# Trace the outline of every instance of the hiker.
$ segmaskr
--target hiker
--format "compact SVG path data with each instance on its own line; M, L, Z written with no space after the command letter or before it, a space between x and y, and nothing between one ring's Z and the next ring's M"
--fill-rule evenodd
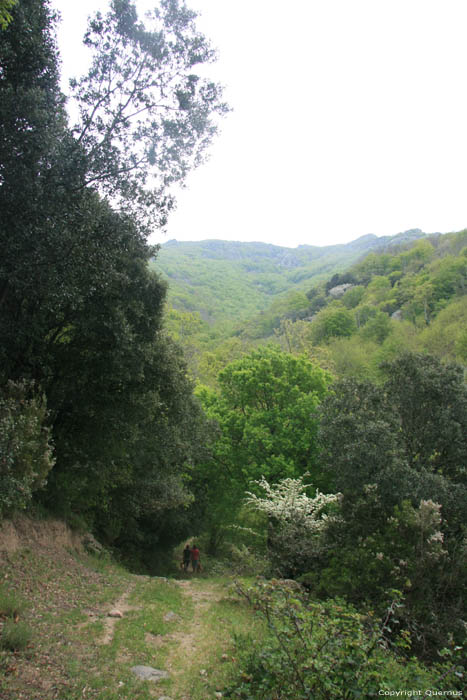
M187 543L183 551L183 559L182 563L183 565L183 569L185 572L189 570L188 569L191 559L191 552L190 545Z
M193 572L195 573L200 570L200 552L196 545L194 544L191 550L191 560Z

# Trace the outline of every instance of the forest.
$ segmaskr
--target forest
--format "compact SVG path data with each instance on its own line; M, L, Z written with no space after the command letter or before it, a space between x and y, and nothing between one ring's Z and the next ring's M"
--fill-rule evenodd
M160 251L147 243L151 230L164 225L174 206L172 186L203 161L227 107L219 85L202 76L216 54L196 26L196 15L180 0L164 0L144 25L130 0L113 0L109 13L92 18L84 40L94 58L87 74L71 81L68 96L59 89L60 63L55 34L57 18L46 0L0 1L0 497L0 521L22 511L41 519L53 513L78 530L90 530L129 570L154 574L169 571L173 549L195 535L210 565L242 575L239 594L268 622L270 633L259 654L252 639L248 667L231 686L230 697L259 699L373 697L402 688L429 687L461 696L464 685L467 561L467 390L465 380L467 360L467 231L428 235L418 231L391 238L364 237L348 247L273 249L274 265L264 245L212 242L197 259L193 248L172 242ZM70 100L77 106L74 124L65 109Z

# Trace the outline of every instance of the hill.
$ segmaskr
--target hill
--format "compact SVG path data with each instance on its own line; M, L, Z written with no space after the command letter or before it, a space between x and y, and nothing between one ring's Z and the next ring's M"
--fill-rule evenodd
M292 249L257 243L232 243L221 241L187 243L167 242L154 265L168 278L170 307L166 316L166 329L183 346L192 375L203 383L214 385L219 369L259 344L273 342L294 353L305 353L338 376L353 374L377 378L378 363L404 350L430 352L445 360L465 361L465 325L467 321L466 232L426 235L417 229L391 237L364 236L346 245L323 247L302 246Z
M203 320L211 324L220 324L223 328L223 333L259 313L268 309L273 302L295 292L302 293L318 282L327 279L337 272L344 270L368 253L428 236L417 228L394 236L378 237L372 234L363 236L350 243L320 247L306 245L290 248L262 243L250 243L209 240L197 242L182 242L171 240L161 246L153 266L169 283L169 302L176 309L188 312L198 312ZM296 304L304 303L302 297L295 300Z
M274 340L280 342L283 348L295 353L305 352L338 376L369 377L377 378L379 364L405 351L430 353L445 361L452 361L467 365L467 230L456 233L434 236L401 246L391 247L371 253L343 273L338 273L307 291L307 307L295 313L290 312L274 318ZM262 331L262 343L272 338L264 318L260 316L246 326L244 333L257 338Z

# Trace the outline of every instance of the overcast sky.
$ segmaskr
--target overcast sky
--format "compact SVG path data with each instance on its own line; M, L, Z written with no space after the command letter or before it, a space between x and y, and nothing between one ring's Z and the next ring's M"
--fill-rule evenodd
M226 97L234 111L221 121L221 131L212 148L209 162L190 175L186 189L178 195L178 208L169 223L167 237L155 235L154 240L198 240L208 238L265 242L294 247L299 244L321 245L347 242L367 233L390 234L417 227L427 232L459 230L467 226L467 56L465 52L467 0L287 0L187 0L187 6L201 13L197 24L219 50L219 60L210 73L226 86ZM108 7L106 0L51 0L62 16L59 38L65 76L79 75L86 61L80 48L88 14ZM142 11L155 5L149 0L135 0Z

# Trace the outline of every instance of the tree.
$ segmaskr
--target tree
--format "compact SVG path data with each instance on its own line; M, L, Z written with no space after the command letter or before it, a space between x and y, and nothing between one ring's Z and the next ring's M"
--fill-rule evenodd
M434 356L406 353L392 362L382 365L387 377L385 387L389 400L396 409L400 417L400 436L409 465L414 470L426 469L450 478L455 482L467 483L466 465L467 461L467 390L464 380L462 367L454 364L444 364Z
M317 344L328 341L333 338L350 336L355 332L357 327L353 314L348 310L339 302L333 302L319 312L312 325L312 333L313 341Z
M117 257L103 211L92 185L115 197L126 198L125 217L136 207L156 207L163 219L171 204L168 188L198 162L214 132L211 115L224 109L219 100L220 89L194 74L197 64L213 60L213 52L194 26L194 15L176 0L165 1L153 17L156 26L149 32L139 21L129 0L115 0L108 17L93 20L86 42L97 51L91 73L76 86L83 121L72 133L68 130L63 97L58 86L58 60L54 35L54 18L45 0L24 0L13 9L14 20L0 36L0 207L2 212L0 277L1 337L1 362L3 378L30 377L40 381L48 370L43 361L44 344L57 332L57 320L65 326L93 288L105 285L107 273ZM142 192L150 170L154 187L149 195ZM134 236L144 238L142 227L134 227ZM156 88L168 97L158 102Z
M14 20L0 36L0 209L2 213L0 277L1 380L25 377L41 381L46 370L42 360L42 344L64 313L64 307L77 306L90 278L84 280L85 272L94 266L102 248L95 219L94 195L76 191L81 186L83 167L78 158L71 159L63 98L58 87L57 55L54 36L54 17L45 3L37 0L22 0L13 10ZM94 232L91 250L85 245L90 229Z
M193 388L187 377L186 366L179 350L161 330L166 287L148 267L149 248L135 235L133 223L114 212L103 202L102 226L107 225L109 238L113 240L115 259L110 258L104 284L93 289L75 312L49 339L48 362L50 377L44 382L52 415L57 463L40 500L66 517L77 515L86 520L105 541L126 550L138 547L141 557L151 550L153 555L174 544L174 538L186 536L190 523L184 512L192 497L189 488L190 472L201 458L206 459L204 446L207 442L205 420L193 396Z
M314 497L307 496L306 490L311 490L309 484L305 484L302 477L295 479L283 479L271 486L264 477L256 483L261 493L258 495L247 491L246 502L250 508L267 516L268 522L268 552L274 566L282 576L292 576L310 569L310 562L319 554L324 539L323 535L330 518L330 513L337 510L340 495L320 493L316 488ZM331 514L331 521L336 515Z
M135 6L130 0L113 0L110 11L104 18L99 12L90 22L84 44L94 51L93 63L87 76L72 82L73 95L79 106L80 119L73 129L77 146L84 151L87 163L86 184L96 186L114 201L119 200L127 212L147 222L156 220L159 225L165 222L168 213L173 206L171 187L175 182L183 182L188 171L199 164L216 131L213 115L226 113L227 107L221 100L221 87L201 76L197 67L215 60L215 54L204 36L197 31L195 25L196 13L189 11L182 0L163 0L148 18L146 26L139 22Z
M130 547L170 546L191 527L185 510L193 496L189 491L190 472L202 454L205 462L206 423L195 398L180 351L162 331L166 284L148 268L155 251L146 244L145 230L125 212L117 212L90 184L103 183L107 172L110 193L115 172L106 170L104 155L114 153L107 142L92 141L106 121L94 111L98 124L88 121L85 139L69 131L58 85L58 61L54 37L54 19L46 0L23 0L13 9L14 19L0 37L0 206L2 212L0 278L0 385L11 379L35 379L38 393L46 393L57 461L46 487L35 496L62 515L82 518L112 545ZM201 57L205 56L203 38L192 34L192 17L174 1L163 4L167 33L159 37L160 60L169 73L190 57L194 66L197 41ZM173 151L185 167L206 140L208 101L205 85L200 98L196 89L191 115L181 132L171 131L168 118L159 134L160 159ZM157 59L155 36L146 35L128 2L115 2L110 15L122 23L114 28L126 50L130 45L130 34ZM179 174L173 163L162 177L166 186ZM107 122L109 140L119 132L116 125L121 114L117 107L115 129ZM110 58L124 70L116 51L109 46ZM185 162L182 154L185 136L191 151ZM93 29L105 31L106 22L97 19ZM138 64L142 76L151 57ZM92 179L100 162L100 180ZM198 130L193 114L198 110ZM104 39L98 46L107 51Z
M320 437L323 448L323 459L329 472L333 474L333 488L348 494L361 494L367 484L378 484L389 508L404 498L414 498L416 503L422 498L447 497L449 492L443 481L447 478L451 486L465 484L465 469L467 445L467 394L461 366L444 365L434 357L410 353L406 353L390 362L384 363L382 367L387 378L383 386L352 380L337 382L321 407Z
M391 332L391 320L388 314L378 310L375 315L367 322L361 332L362 337L369 340L373 340L381 345Z
M403 590L406 597L404 620L409 629L416 632L413 643L420 653L433 655L436 645L443 646L453 633L458 640L465 632L459 627L465 596L465 523L467 519L467 491L465 483L467 397L462 368L443 364L433 357L407 353L384 365L386 380L382 386L350 380L336 383L321 407L322 416L320 433L323 464L332 477L331 490L343 492L342 519L327 530L329 553L308 579L321 595L344 595L355 601L371 601L371 605L382 605L388 587ZM425 575L429 565L430 577Z
M376 484L385 502L385 513L397 503L401 493L407 494L408 484L404 483L405 465L404 456L399 437L399 418L393 406L388 402L386 394L382 389L368 381L358 381L354 379L346 379L337 382L332 386L332 390L324 400L320 408L321 417L319 434L322 447L322 462L332 479L332 489L342 492L345 497L361 496L366 486Z
M209 492L207 499L210 504L208 515L211 533L218 534L222 525L234 521L240 508L244 493L254 481L264 476L271 484L288 477L295 478L309 471L313 474L317 469L317 407L327 390L330 376L303 356L297 357L283 352L273 345L256 350L227 366L218 377L219 393L203 388L199 395L208 417L219 424L220 434L213 446L213 459L206 464L199 475Z
M362 285L356 285L345 292L341 299L342 302L347 309L352 309L358 306L361 302L365 294L365 287Z

